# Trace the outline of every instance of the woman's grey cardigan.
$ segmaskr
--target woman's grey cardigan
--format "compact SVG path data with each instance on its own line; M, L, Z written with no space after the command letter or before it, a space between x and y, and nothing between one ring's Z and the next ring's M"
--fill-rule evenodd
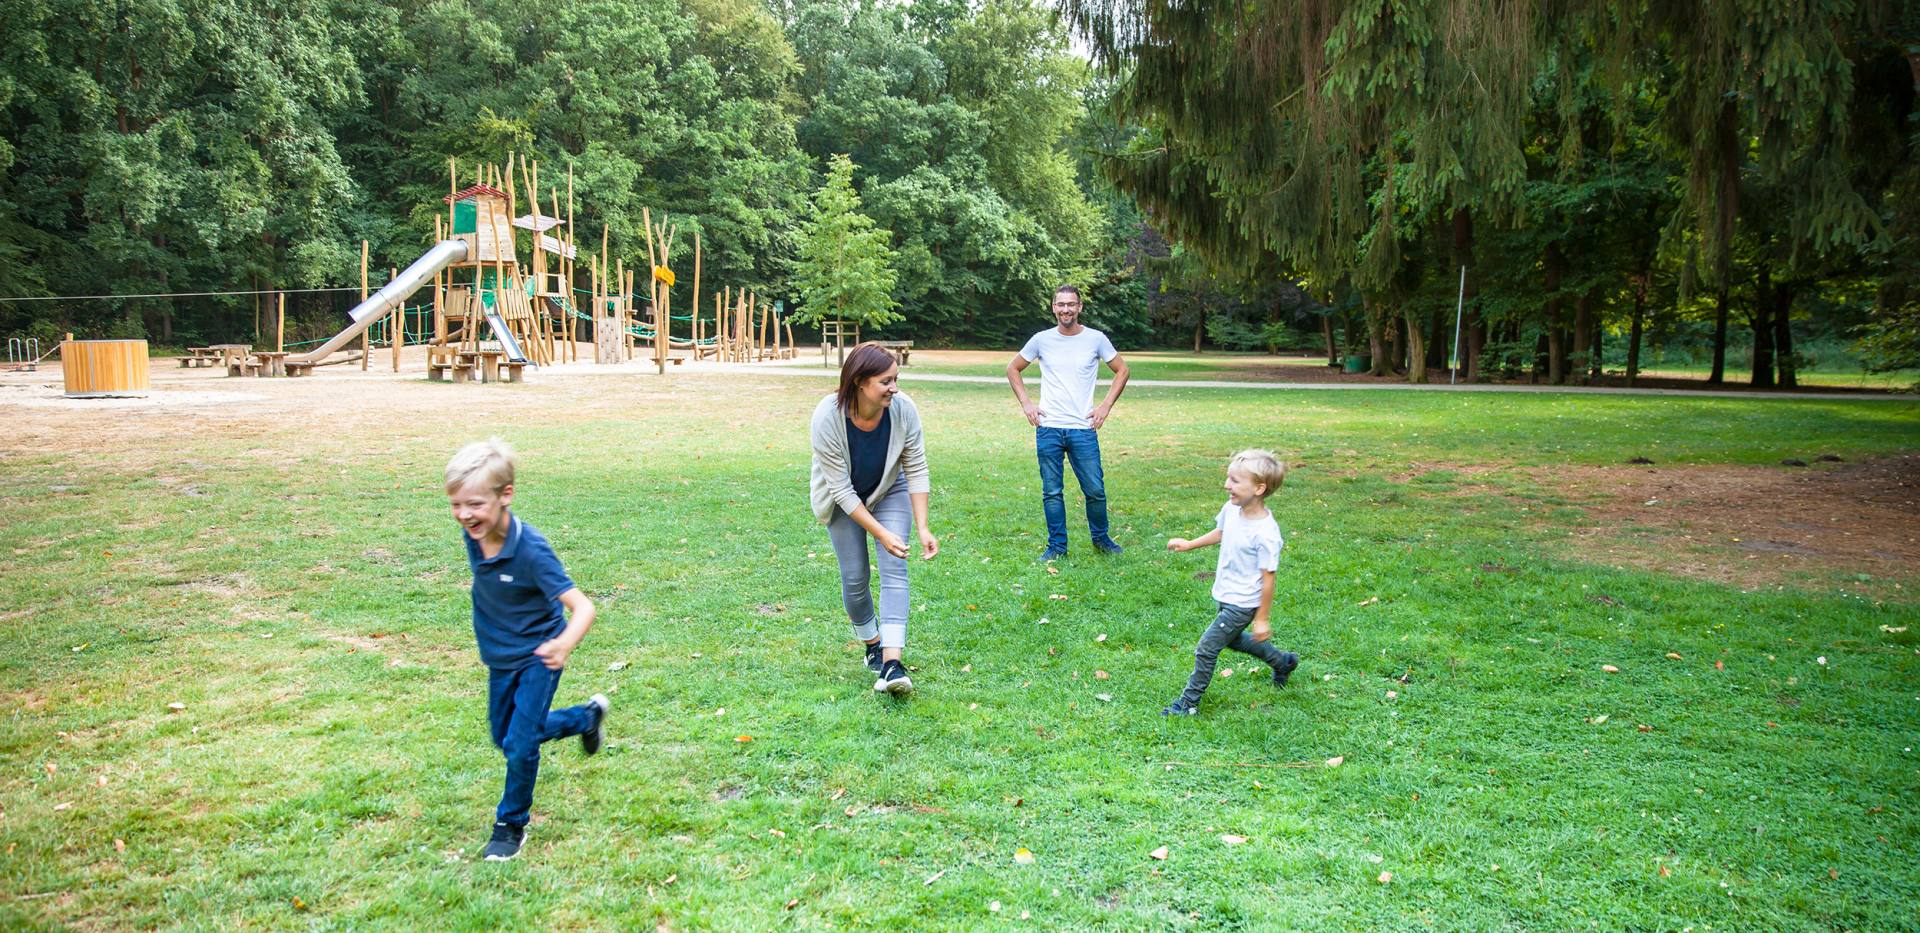
M837 395L829 395L820 402L813 415L810 434L813 452L810 485L812 510L822 523L830 521L835 506L849 514L860 505L874 506L888 493L904 471L909 494L930 492L929 472L924 453L921 422L915 406L905 393L896 393L891 402L891 428L887 448L887 465L878 486L866 502L862 503L852 486L845 412L839 407Z

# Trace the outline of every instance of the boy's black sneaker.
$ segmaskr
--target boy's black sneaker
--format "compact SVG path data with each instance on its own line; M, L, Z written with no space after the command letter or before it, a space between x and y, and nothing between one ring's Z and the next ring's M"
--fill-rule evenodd
M504 861L513 859L518 855L525 841L526 828L496 821L493 828L492 838L483 850L484 861Z
M1066 558L1067 553L1065 548L1052 548L1050 547L1043 550L1042 554L1038 559L1043 562L1050 561Z
M883 650L879 642L864 645L865 651L865 665L872 672L876 674L881 673L884 665L883 658Z
M1116 542L1109 540L1093 542L1093 546L1100 552L1111 555L1118 555L1124 552L1124 548Z
M1189 716L1197 714L1197 706L1191 706L1177 700L1160 710L1162 716Z
M586 755L594 755L602 748L604 737L603 724L610 707L610 700L603 694L595 694L590 699L587 705L595 711L594 723L589 729L581 734L581 744Z
M885 692L897 697L904 697L912 693L913 687L904 665L899 660L885 661L873 688L877 692Z
M1285 687L1291 674L1297 667L1299 662L1299 656L1293 652L1282 652L1279 665L1273 668L1273 684L1276 688Z

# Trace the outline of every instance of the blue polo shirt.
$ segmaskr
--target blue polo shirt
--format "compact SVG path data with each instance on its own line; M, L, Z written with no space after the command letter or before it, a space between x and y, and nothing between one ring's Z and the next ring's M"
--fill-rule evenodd
M517 669L534 660L533 649L564 631L565 615L559 596L575 587L547 540L535 529L510 514L510 527L500 552L492 558L483 558L478 542L461 532L474 578L471 591L473 609L472 622L481 659L490 668Z

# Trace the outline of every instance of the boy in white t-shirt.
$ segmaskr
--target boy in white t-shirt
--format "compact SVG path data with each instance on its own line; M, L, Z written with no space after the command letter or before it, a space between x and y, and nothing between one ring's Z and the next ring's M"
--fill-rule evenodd
M1283 687L1300 660L1295 652L1281 652L1268 643L1271 634L1269 619L1274 594L1277 563L1283 541L1277 525L1264 499L1282 484L1287 466L1268 450L1247 449L1230 460L1224 486L1230 498L1217 515L1214 530L1197 539L1170 538L1167 549L1180 552L1219 544L1220 548L1212 594L1219 612L1195 649L1195 667L1182 694L1160 712L1164 715L1193 715L1211 680L1219 654L1227 647L1254 656L1271 667L1274 687Z

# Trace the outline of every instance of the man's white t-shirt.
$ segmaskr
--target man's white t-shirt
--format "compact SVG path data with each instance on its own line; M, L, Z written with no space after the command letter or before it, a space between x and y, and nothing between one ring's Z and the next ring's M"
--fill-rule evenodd
M1118 353L1105 334L1093 328L1084 327L1072 336L1064 336L1056 326L1035 334L1020 351L1022 358L1041 365L1041 392L1038 404L1043 414L1040 427L1083 429L1092 427L1090 418L1093 407L1093 396L1099 364L1113 358Z
M1228 501L1216 516L1216 527L1222 531L1212 596L1218 603L1243 608L1258 608L1261 601L1262 571L1275 571L1284 540L1271 512L1256 521L1244 518L1239 507Z

